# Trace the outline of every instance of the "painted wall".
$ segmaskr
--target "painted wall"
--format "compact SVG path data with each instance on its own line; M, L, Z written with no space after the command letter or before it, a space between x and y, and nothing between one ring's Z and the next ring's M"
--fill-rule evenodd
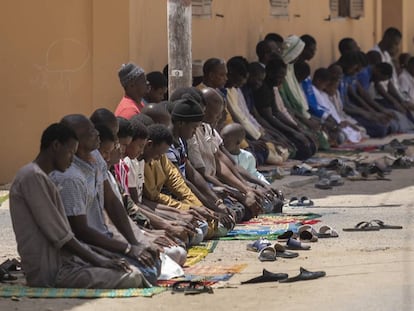
M0 152L0 184L10 182L16 170L37 154L41 132L49 123L58 121L63 115L70 113L82 113L89 115L97 107L106 107L113 110L123 94L116 74L121 64L131 60L139 64L148 71L161 70L167 62L167 33L166 0L37 0L4 1L0 13L0 97L0 138L2 142ZM330 64L338 56L337 41L346 36L354 37L364 50L369 49L379 37L382 27L381 0L366 0L365 17L358 20L344 20L326 21L329 15L329 0L290 0L290 15L288 19L277 19L269 16L269 0L213 0L213 18L193 19L193 59L206 59L210 57L228 58L235 55L244 55L250 60L255 60L255 44L269 32L276 32L282 35L310 33L318 40L317 55L311 64L313 68ZM414 31L407 14L403 14L403 31ZM413 12L414 1L402 0L404 12ZM411 38L404 48L413 48Z

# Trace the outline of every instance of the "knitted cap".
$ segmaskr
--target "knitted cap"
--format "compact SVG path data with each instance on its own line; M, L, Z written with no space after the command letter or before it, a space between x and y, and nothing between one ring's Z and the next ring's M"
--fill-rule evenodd
M295 60L302 52L305 46L305 44L298 36L294 35L290 35L290 36L286 38L283 44L283 48L282 57L285 63L288 64Z
M181 99L174 102L174 107L171 114L173 122L174 121L197 122L202 121L204 114L202 109L200 105L195 101L190 98L186 99Z
M146 72L140 67L132 63L128 63L126 64L122 64L121 68L119 69L118 74L120 80L121 86L126 87L129 82L134 80L138 78L140 76Z

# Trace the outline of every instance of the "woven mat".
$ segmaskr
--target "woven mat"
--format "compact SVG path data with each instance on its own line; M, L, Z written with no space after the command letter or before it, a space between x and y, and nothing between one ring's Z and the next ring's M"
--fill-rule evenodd
M312 225L321 221L315 218L321 218L321 215L312 213L306 213L304 214L270 214L262 215L247 222L244 222L235 226L235 228L225 237L219 239L222 240L255 240L261 237L265 237L268 239L275 240L280 235L289 230L296 231L296 228L304 224L308 224Z
M0 287L0 297L19 297L42 298L114 298L137 297L151 297L156 294L163 292L166 288L160 287L145 288L117 289L84 289L62 288L37 288L18 285L2 285Z
M185 262L184 266L192 266L199 262L203 259L209 254L207 253L212 253L216 247L219 241L215 240L209 240L211 241L202 242L200 245L192 247L188 250L186 262Z
M197 265L193 267L185 268L185 276L180 278L176 278L171 280L166 280L158 281L157 284L159 286L168 287L172 286L175 282L180 281L197 281L201 282L205 285L210 286L219 282L227 281L235 274L240 272L247 267L247 264L238 264L234 265Z

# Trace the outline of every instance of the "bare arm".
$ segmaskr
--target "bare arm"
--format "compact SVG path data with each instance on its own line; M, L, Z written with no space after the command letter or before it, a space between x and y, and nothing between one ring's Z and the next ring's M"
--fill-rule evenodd
M107 212L109 217L115 226L128 242L134 245L138 245L138 242L134 234L129 222L127 213L126 213L125 209L122 204L113 192L112 188L107 179L104 182L104 207Z
M124 253L125 249L127 248L127 244L116 240L109 237L88 226L86 215L79 215L77 216L69 216L68 219L71 226L72 230L77 238L82 241L88 244L95 245L107 250L119 253Z

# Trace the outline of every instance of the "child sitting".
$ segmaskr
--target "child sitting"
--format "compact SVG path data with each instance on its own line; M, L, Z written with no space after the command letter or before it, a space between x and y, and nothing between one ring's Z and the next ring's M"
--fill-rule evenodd
M226 126L222 129L221 134L225 148L227 149L234 160L236 164L242 167L248 171L251 175L257 178L268 185L269 183L261 173L257 170L256 165L256 160L252 153L240 148L241 143L245 138L246 133L244 129L241 125L237 123L233 123Z

